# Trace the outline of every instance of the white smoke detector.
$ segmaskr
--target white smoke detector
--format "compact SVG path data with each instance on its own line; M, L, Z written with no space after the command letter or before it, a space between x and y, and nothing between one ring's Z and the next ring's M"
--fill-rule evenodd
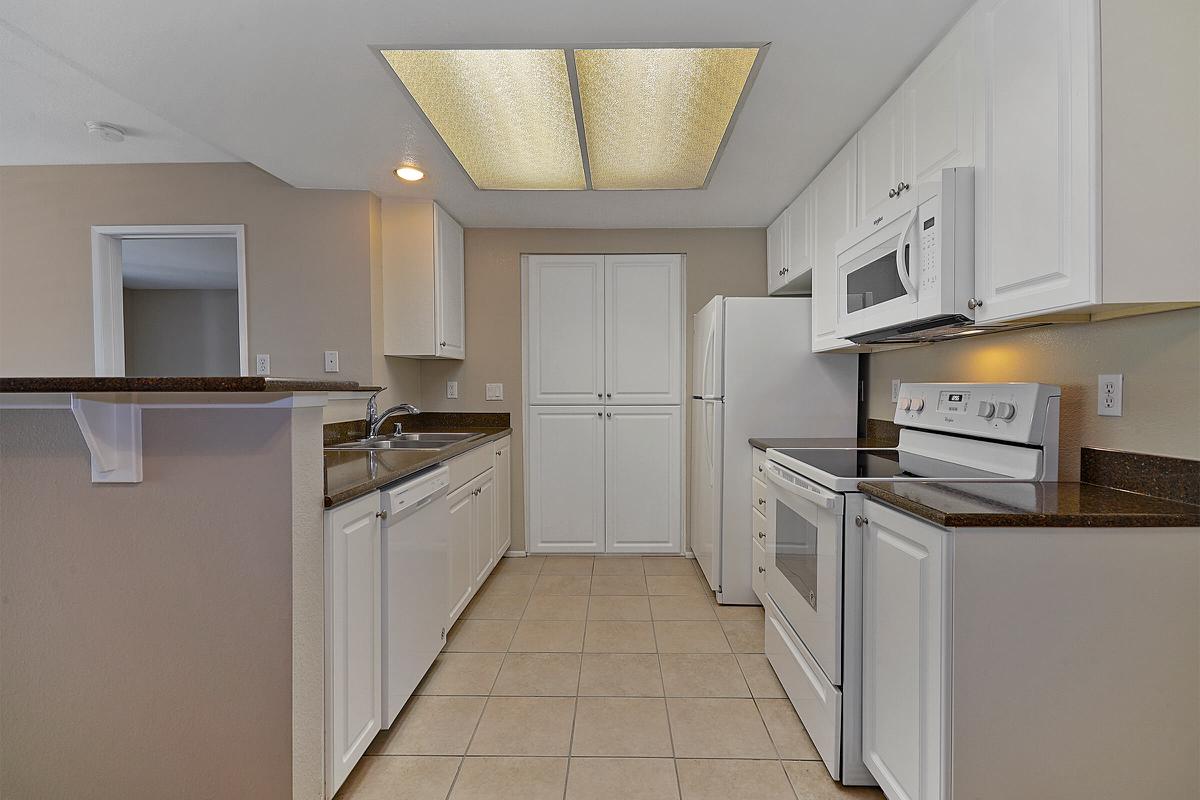
M96 121L86 121L86 127L89 133L109 142L122 142L125 138L126 134L125 130L118 126L108 123Z

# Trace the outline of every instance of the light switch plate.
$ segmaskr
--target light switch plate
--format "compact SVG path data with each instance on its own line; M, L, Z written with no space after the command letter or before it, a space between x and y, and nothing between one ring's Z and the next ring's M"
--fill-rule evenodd
M324 371L327 373L335 373L339 372L339 355L338 351L324 351Z
M256 375L261 376L270 376L270 358L269 354L256 354Z
M487 383L485 391L485 399L489 401L496 401L503 400L503 383Z
M1101 374L1098 378L1098 414L1102 416L1122 416L1123 374L1111 374L1107 375Z
M448 381L446 387L446 399L458 399L458 381Z
M893 379L891 383L891 402L898 402L901 384L901 379Z

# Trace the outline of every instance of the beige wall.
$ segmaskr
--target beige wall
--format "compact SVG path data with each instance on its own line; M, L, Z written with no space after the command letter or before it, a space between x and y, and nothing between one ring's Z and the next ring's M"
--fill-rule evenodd
M643 229L621 230L550 229L469 229L465 230L467 358L463 361L422 361L420 373L420 407L427 410L506 411L511 414L514 431L512 505L513 549L523 549L525 524L524 509L520 258L521 254L556 253L686 253L686 325L690 349L691 315L714 295L760 296L766 293L765 230L747 229ZM506 398L500 402L484 400L484 383L503 382ZM445 399L446 380L459 381L459 400Z
M1144 316L1078 325L1055 326L1003 334L994 334L869 355L868 360L868 413L870 417L892 419L896 407L890 400L891 380L920 381L1039 381L1063 386L1060 447L1062 480L1078 478L1079 446L1101 447L1200 459L1200 308ZM1097 416L1097 375L1124 374L1123 417Z
M372 275L370 192L295 189L247 163L0 167L0 375L89 375L94 373L90 226L96 225L245 224L250 354L270 353L273 375L327 378L323 370L323 350L339 350L341 377L366 383L373 379L372 320L369 310Z
M238 298L236 290L189 289L175 290L134 290L126 288L123 292L125 374L132 376L193 375L227 376L240 374Z

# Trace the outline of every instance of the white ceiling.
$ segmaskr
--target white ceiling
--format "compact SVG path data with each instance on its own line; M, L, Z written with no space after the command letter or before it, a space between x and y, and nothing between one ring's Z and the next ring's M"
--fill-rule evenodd
M122 253L122 283L125 288L143 290L186 289L238 289L238 265L236 239L228 237L198 237L187 238L123 239L121 243Z
M369 189L383 196L438 199L466 226L607 227L764 226L784 207L902 80L969 4L971 0L661 0L655 1L497 0L363 0L351 3L299 0L280 5L262 0L209 0L191 3L133 0L97 3L92 0L0 0L0 17L50 50L69 58L97 80L196 137L301 187ZM525 45L550 47L648 42L757 43L772 43L707 189L686 191L598 192L492 192L476 190L376 53L379 46ZM420 163L429 177L417 185L401 184L390 171L404 159Z

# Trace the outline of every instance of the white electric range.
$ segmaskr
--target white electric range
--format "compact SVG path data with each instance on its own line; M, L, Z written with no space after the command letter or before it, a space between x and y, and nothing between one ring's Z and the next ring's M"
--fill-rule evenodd
M862 759L861 698L863 494L857 488L860 481L911 481L916 480L1009 482L1013 491L1023 490L1015 482L1057 479L1060 387L1035 383L965 384L902 384L894 421L903 427L896 448L768 449L765 474L768 480L766 653L832 776L848 785L875 784Z

